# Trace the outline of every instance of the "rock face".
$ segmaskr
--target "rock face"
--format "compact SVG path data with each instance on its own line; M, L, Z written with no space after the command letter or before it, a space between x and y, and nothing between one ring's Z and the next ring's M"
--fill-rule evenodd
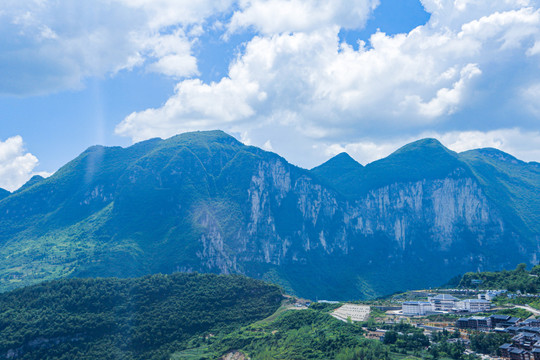
M368 297L414 287L437 285L464 271L512 267L521 262L535 263L539 252L540 220L536 211L526 211L529 207L540 209L540 169L533 163L524 163L506 154L488 148L456 155L435 140L427 139L406 146L387 158L363 167L344 153L311 171L294 167L277 155L243 145L221 131L185 134L166 140L149 140L126 149L93 147L50 177L32 184L0 201L0 276L4 288L51 278L67 276L129 276L155 272L194 271L246 274L280 283L286 289L306 297L339 299Z

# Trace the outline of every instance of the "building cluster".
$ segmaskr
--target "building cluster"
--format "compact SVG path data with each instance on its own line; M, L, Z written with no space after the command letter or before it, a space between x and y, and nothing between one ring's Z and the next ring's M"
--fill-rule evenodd
M461 318L457 320L456 325L457 328L462 329L480 331L493 331L506 332L506 329L513 328L517 326L521 319L507 315L492 315L488 317L475 316L467 318Z
M491 308L491 303L492 295L487 293L479 294L479 299L471 299L461 300L449 294L441 294L434 296L429 296L427 301L408 301L402 303L402 313L405 315L426 315L438 313L455 312L470 312L470 313L486 311Z
M501 357L513 360L540 360L540 319L530 319L522 321L521 319L505 315L493 315L489 317L479 317L461 318L457 320L456 326L461 329L467 329L481 331L490 331L513 334L513 336L510 343L503 344L499 349Z
M530 319L519 323L515 326L505 329L505 331L514 335L511 340L511 343L503 344L499 349L502 357L514 360L540 360L540 319Z

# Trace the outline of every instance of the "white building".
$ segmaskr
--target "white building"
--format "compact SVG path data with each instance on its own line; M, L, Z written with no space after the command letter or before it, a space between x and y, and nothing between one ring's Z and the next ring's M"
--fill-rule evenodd
M363 305L349 304L344 304L344 305L335 310L331 315L340 320L346 321L350 318L351 321L365 321L369 318L370 312L370 306Z
M447 294L440 294L438 295L433 297L429 297L428 300L432 305L434 311L449 311L457 307L457 303L461 300L451 295Z
M402 305L402 309L403 315L425 315L429 312L433 312L433 307L431 303L429 302L409 301L407 302L403 302Z
M487 300L477 299L468 299L458 302L457 307L457 308L462 310L466 310L470 312L480 312L489 310L491 307L491 302Z

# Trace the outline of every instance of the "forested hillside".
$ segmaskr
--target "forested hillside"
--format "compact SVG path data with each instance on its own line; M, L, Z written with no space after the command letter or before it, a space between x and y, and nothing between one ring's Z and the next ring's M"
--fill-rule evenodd
M169 359L171 353L185 348L192 340L202 336L213 336L222 332L230 332L238 328L271 315L280 305L282 298L280 290L275 286L241 276L220 276L208 274L155 275L132 279L73 279L48 282L0 294L0 358L21 359L100 359L141 359Z
M459 287L466 288L495 289L505 289L513 292L518 291L530 293L540 293L540 265L536 265L529 272L526 268L526 264L523 263L518 265L515 270L505 270L494 272L471 272L464 274L458 283L454 281Z

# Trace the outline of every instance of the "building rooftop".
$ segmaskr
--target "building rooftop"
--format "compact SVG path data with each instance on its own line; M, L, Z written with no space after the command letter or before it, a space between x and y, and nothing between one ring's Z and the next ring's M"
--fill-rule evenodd
M421 304L425 305L429 305L432 303L420 301L407 301L402 303L404 304L402 305L421 305Z
M479 299L467 299L462 301L465 301L463 302L475 303L479 303L490 304L491 302L487 300Z
M459 301L459 299L451 295L447 294L440 294L432 298L434 300L444 300L455 301Z

